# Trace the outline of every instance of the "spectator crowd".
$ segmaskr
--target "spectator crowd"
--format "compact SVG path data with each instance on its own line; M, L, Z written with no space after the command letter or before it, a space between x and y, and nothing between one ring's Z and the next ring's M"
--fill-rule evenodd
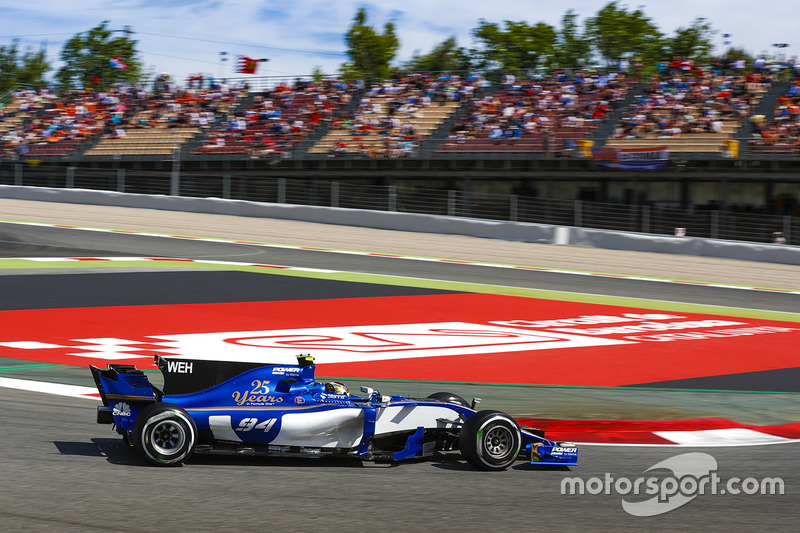
M576 139L585 139L616 110L621 110L610 137L616 139L674 138L690 135L726 136L743 124L750 124L754 147L800 146L800 78L793 82L771 115L753 115L754 107L783 67L759 58L751 68L741 61L714 61L705 69L682 57L657 64L659 76L643 82L641 62L621 60L614 71L573 70L521 81L507 72L495 90L482 76L403 74L370 87L336 78L296 79L260 92L249 92L247 85L231 86L210 76L192 75L181 88L167 75L158 76L151 84L118 84L106 89L80 89L58 95L50 88L17 90L8 104L0 106L0 154L5 160L70 154L75 149L107 138L124 139L130 130L193 128L200 132L193 155L244 155L256 158L288 153L299 141L319 138L327 131L325 151L329 156L402 157L416 153L422 140L458 109L440 151L470 151L471 147L519 146L522 151L537 151L558 144L557 148L574 148ZM637 95L629 96L635 82L641 83Z

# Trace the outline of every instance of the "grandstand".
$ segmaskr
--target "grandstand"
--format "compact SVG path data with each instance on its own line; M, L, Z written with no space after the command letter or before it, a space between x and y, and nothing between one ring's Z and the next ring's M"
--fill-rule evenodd
M464 202L454 213L512 220L535 199L539 210L560 201L624 205L629 213L618 225L648 231L648 209L691 213L734 213L773 217L763 224L779 230L797 226L800 213L800 79L778 82L768 76L723 76L699 72L639 82L617 74L577 71L493 84L478 76L413 74L375 85L308 79L250 90L241 84L210 88L141 85L119 86L105 92L80 91L58 96L47 90L17 90L6 104L0 122L0 184L106 188L123 191L310 203L318 202L318 183L343 183L324 200L329 205L347 205L345 184L420 187L420 192L376 200L375 205L412 212L424 197L438 198L436 205L426 204L425 212L450 212L455 203ZM605 150L668 148L669 158L661 171L606 169ZM282 179L306 180L308 188L290 200L280 193ZM599 206L590 222L584 215L570 222L598 227L611 227ZM721 218L703 221L710 236ZM480 193L500 196L474 205Z
M623 100L631 85L629 81L620 76L577 73L574 77L559 77L549 80L528 80L508 83L480 99L476 99L469 103L469 110L465 118L457 122L447 140L443 142L437 151L443 154L470 153L542 153L573 151L576 147L576 141L592 137L596 127L606 119L611 110Z
M571 76L562 75L479 88L475 81L419 75L361 90L355 84L302 82L257 93L212 89L173 89L146 94L141 87L103 93L71 93L57 99L51 94L20 90L6 107L0 129L7 158L10 150L36 158L150 156L166 156L180 150L183 158L197 156L249 157L290 156L412 157L427 154L448 157L490 154L539 157L557 155L575 155L580 141L591 141L591 145L618 148L665 146L674 153L726 156L727 140L745 140L741 150L762 153L790 153L795 149L800 109L794 83L792 93L764 78L700 75L685 75L643 84L615 75L579 72ZM755 140L750 133L754 118L765 116L773 117ZM765 108L762 99L775 106Z
M326 126L333 118L338 116L341 107L347 105L356 89L352 85L336 83L297 82L294 87L280 86L242 101L229 119L221 121L207 132L192 151L192 155L215 156L247 156L253 158L274 156L290 152L296 143L305 139Z

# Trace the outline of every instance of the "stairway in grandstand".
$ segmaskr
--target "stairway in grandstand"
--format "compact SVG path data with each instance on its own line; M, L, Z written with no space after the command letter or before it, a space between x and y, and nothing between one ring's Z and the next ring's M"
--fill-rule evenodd
M479 87L470 98L466 98L462 100L452 114L437 127L428 137L421 140L418 152L419 157L429 157L434 156L437 149L449 135L458 120L464 118L469 111L472 100L484 98L485 90Z
M217 113L215 120L202 133L202 135L196 135L187 140L183 145L181 149L184 154L196 154L202 146L209 142L209 136L220 127L223 122L231 115L236 115L245 111L253 104L257 93L249 92L239 98L236 103L228 108L225 113Z
M779 104L779 100L786 95L791 83L787 82L775 82L762 97L754 108L750 116L752 117L760 115L768 119L774 117ZM744 139L750 137L754 131L753 124L750 120L743 123L737 132L736 137ZM761 153L786 153L787 149L776 148L772 147L758 146L757 151ZM741 151L751 151L750 143L742 143ZM755 139L761 138L757 133ZM787 151L791 153L791 148Z
M125 136L120 138L106 134L93 146L84 152L83 156L158 156L171 155L182 148L184 144L203 133L203 129L199 127L185 126L179 126L159 121L145 128L125 128ZM130 120L130 124L137 125L141 118L150 116L146 107L138 110ZM235 103L230 104L221 104L217 111L217 117L226 114Z
M498 88L490 94L491 100L484 102L475 101L470 111L484 120L466 120L467 130L461 137L451 136L436 148L436 154L448 157L458 154L477 155L496 158L525 157L531 154L568 153L576 147L578 142L592 137L598 125L595 119L586 120L584 116L605 101L600 89L587 92L578 91L572 94L573 98L564 100L575 105L563 106L557 103L543 107L524 102L522 91L540 90L557 91L561 90L561 81L520 80L516 86ZM516 116L529 114L540 123L534 132L525 131L509 117L500 116L508 109ZM490 127L484 127L486 117L490 117L498 129L503 131L502 137L490 137ZM624 96L628 91L627 85L623 84L616 88ZM486 104L488 112L481 110Z
M11 99L4 108L5 117L0 123L0 135L3 135L9 132L14 131L17 127L22 125L25 119L31 115L28 111L23 112L19 111L19 102L13 99Z
M304 139L295 143L292 152L293 156L298 157L303 157L309 154L309 150L319 141L325 137L331 131L331 121L327 121L316 128ZM359 104L359 102L364 93L364 89L361 89L352 94L352 99L347 103L334 109L332 119L340 119L345 116L352 116Z
M246 109L242 106L241 110L255 113L246 120L243 128L232 133L225 124L220 124L210 129L199 144L190 151L193 156L246 156L253 158L281 156L285 157L295 152L295 145L303 141L309 133L313 133L324 122L319 111L323 106L319 91L312 86L308 91L304 90L295 91L287 89L275 92L269 97L282 112L283 116L273 119L259 117L259 110L263 110L261 101L254 100ZM331 113L337 113L339 102L332 102ZM288 106L284 106L283 97L288 98ZM277 130L272 128L279 126Z
M735 138L747 122L747 118L743 120L724 120L721 132L717 133L682 133L678 136L665 136L654 133L635 138L608 138L604 146L610 148L630 148L665 147L672 153L693 154L723 153L726 149L726 141ZM749 116L754 115L754 110L759 108L761 102L770 89L763 86L750 88L756 99L756 104L751 108ZM687 106L687 113L694 113L702 115L703 109L702 105ZM669 116L669 109L652 113L654 117Z
M386 143L389 139L378 131L382 128L378 127L373 132L359 132L355 134L344 128L331 128L324 137L308 150L308 154L330 154L335 144L341 141L346 144L346 152L350 154L357 154L362 153L366 150L383 150ZM429 136L454 112L459 108L460 102L447 102L443 103L435 102L427 106L420 106L414 116L397 116L402 124L412 123L415 131L415 135L418 140L414 143L415 147L419 147L419 139L423 139ZM390 118L388 106L388 101L392 98L387 96L374 96L370 99L379 104L380 112L374 114L376 119L381 122Z
M619 102L609 114L605 117L603 122L594 129L592 137L594 143L594 147L602 147L612 135L617 123L621 120L625 112L638 94L640 94L644 86L640 83L635 83L627 93L624 99Z
M150 129L141 129L127 130L124 138L104 138L96 145L85 152L84 156L121 156L132 155L136 156L147 155L171 155L182 146L185 142L201 132L201 128L177 128L158 127Z

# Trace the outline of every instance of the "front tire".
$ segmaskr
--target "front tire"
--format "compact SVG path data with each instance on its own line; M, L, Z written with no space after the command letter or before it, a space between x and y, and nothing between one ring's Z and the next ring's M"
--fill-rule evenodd
M197 440L197 429L195 423L185 410L176 405L165 403L155 403L142 410L135 421L133 431L133 439L135 447L141 452L150 463L159 466L180 466L190 458L194 450Z
M429 399L434 399L456 404L464 407L471 408L470 404L463 398L456 394L448 392L435 392L426 397Z
M519 454L521 446L521 434L519 426L513 418L506 414L499 411L480 411L467 419L459 435L459 445L461 454L468 463L477 469L490 471L503 470L515 462Z

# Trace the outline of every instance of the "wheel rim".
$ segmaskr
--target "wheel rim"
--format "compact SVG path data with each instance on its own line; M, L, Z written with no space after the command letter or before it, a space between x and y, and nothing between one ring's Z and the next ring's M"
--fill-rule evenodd
M173 455L181 449L186 439L186 434L184 428L179 424L170 420L162 421L155 425L151 431L151 443L155 451L159 454L165 456Z
M502 426L495 426L485 433L484 440L484 449L489 456L495 459L502 459L507 456L511 448L513 440L513 436L510 430Z

